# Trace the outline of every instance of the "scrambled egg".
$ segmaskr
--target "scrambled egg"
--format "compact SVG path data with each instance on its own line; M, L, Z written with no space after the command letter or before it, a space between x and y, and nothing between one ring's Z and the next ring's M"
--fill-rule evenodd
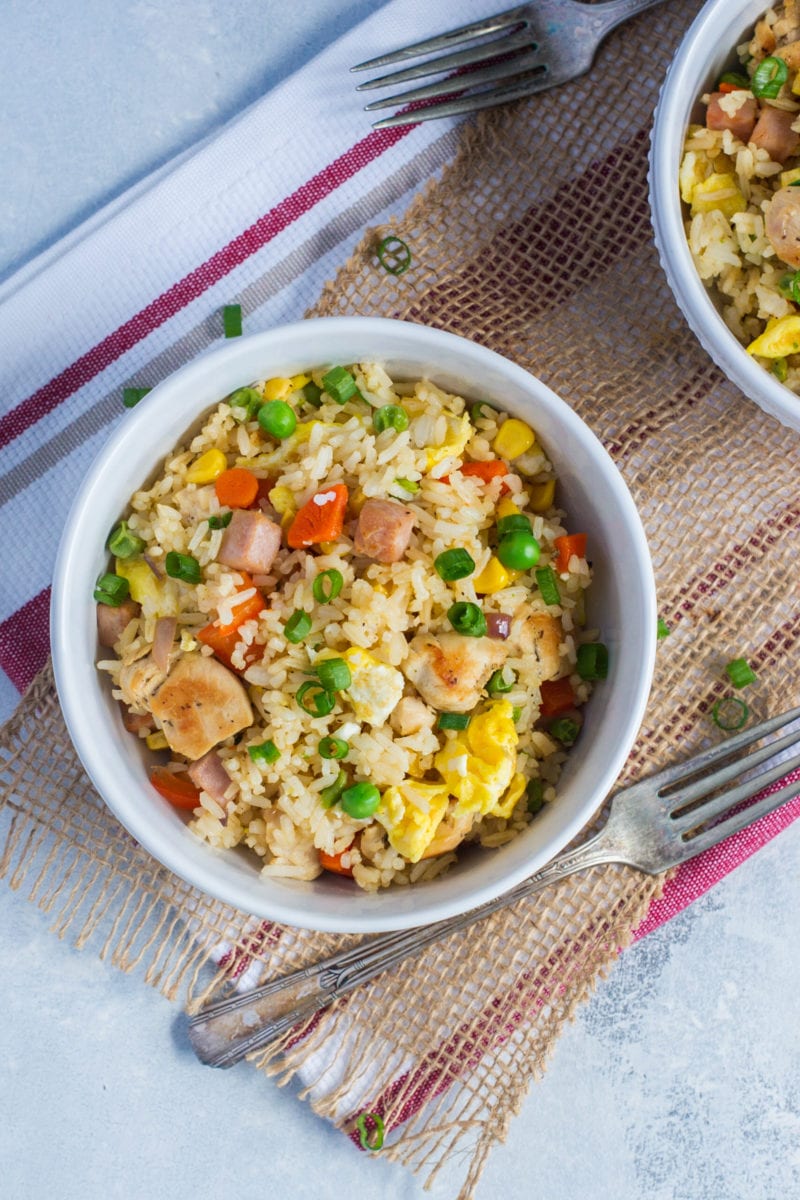
M446 458L453 456L458 457L462 455L472 433L472 427L468 416L464 415L460 417L448 417L447 422L447 433L441 445L427 447L426 468L429 472Z
M410 861L415 863L419 861L433 838L446 810L449 800L449 790L445 784L426 784L407 778L398 785L387 788L383 793L380 806L374 816L385 827L391 846Z
M346 692L357 719L377 726L385 723L403 695L405 680L401 672L392 666L382 663L366 651L358 647L350 647L343 656L350 669L352 682Z

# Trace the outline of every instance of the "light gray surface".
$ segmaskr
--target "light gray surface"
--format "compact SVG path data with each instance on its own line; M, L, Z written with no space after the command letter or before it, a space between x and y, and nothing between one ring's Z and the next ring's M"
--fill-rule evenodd
M800 1026L797 1020L800 966L796 929L800 900L800 822L679 917L628 952L561 1040L545 1080L535 1085L504 1146L494 1152L478 1190L478 1200L524 1197L570 1200L780 1200L800 1195ZM384 1160L366 1160L286 1089L280 1090L245 1065L223 1074L199 1067L186 1047L178 1011L144 985L52 936L44 915L0 884L0 930L4 968L0 974L0 1194L10 1200L203 1200L208 1197L380 1195L400 1200L423 1196L419 1183ZM212 130L334 35L378 7L377 0L308 0L247 6L239 0L176 0L160 6L147 0L43 0L35 5L9 0L2 4L0 135L0 278L143 175ZM441 1175L433 1197L454 1197L462 1171L453 1163Z

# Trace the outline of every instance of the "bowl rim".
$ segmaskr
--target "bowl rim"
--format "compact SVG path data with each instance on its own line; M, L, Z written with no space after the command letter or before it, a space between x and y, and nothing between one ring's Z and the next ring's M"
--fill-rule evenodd
M678 168L690 112L707 85L735 49L736 41L720 37L719 26L726 19L728 28L751 25L766 6L757 0L740 0L734 9L731 0L708 0L683 37L669 68L656 105L651 133L648 177L651 215L655 244L663 270L683 316L709 356L749 399L786 426L800 430L800 399L759 366L729 329L714 304L695 267L685 234L682 204L678 188Z
M656 589L648 547L640 516L620 472L598 439L566 402L528 371L486 347L457 335L430 327L386 318L356 317L312 318L237 339L192 360L155 387L101 448L74 500L59 547L53 581L51 612L51 640L55 680L65 721L78 756L103 801L121 824L158 863L201 891L248 914L302 928L343 933L375 932L423 925L461 913L501 894L541 867L568 844L592 816L614 784L638 732L649 696L655 659ZM156 406L176 390L185 395L218 363L234 363L267 357L269 350L304 341L313 346L315 333L323 328L337 337L353 340L356 326L360 339L375 343L371 353L380 361L380 346L412 340L406 355L435 362L435 351L449 347L462 360L465 379L471 363L495 368L562 422L566 434L591 455L617 505L638 568L631 583L644 629L653 629L652 640L644 636L634 685L626 696L625 714L603 769L578 811L549 840L497 880L466 888L466 895L450 899L430 897L427 903L376 916L364 911L362 892L348 917L323 909L310 916L293 907L291 889L284 900L265 888L263 905L251 882L229 878L222 887L212 866L179 836L165 844L158 836L146 808L139 809L116 783L112 766L95 744L85 689L99 682L95 652L90 663L72 661L68 650L74 630L73 581L78 571L81 519L127 444L146 429ZM400 898L413 888L387 890ZM199 403L197 417L211 406ZM191 416L183 422L184 431L192 426ZM187 831L198 847L208 848Z

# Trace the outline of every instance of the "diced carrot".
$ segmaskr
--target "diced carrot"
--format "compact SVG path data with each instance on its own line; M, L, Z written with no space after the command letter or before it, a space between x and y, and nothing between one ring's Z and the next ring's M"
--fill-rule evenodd
M349 846L337 855L331 856L322 851L319 852L319 857L320 865L324 870L352 878L353 874L352 868L343 866L341 860L343 854L349 851Z
M508 466L499 458L483 462L469 462L460 467L461 475L478 477L485 483L489 483L494 479L508 474Z
M742 90L744 85L727 82L720 82L718 85L716 90L720 93L724 94L728 94L737 90Z
M574 708L576 704L576 698L571 684L568 678L564 677L559 679L543 681L540 688L541 697L540 716L547 718L555 716Z
M249 508L257 498L260 481L253 473L245 468L234 467L223 471L216 479L214 483L216 494L220 504L232 508Z
M232 665L231 659L239 639L239 629L245 622L258 616L266 607L266 603L261 592L257 588L255 594L237 605L230 606L234 618L230 623L223 625L218 622L213 622L199 630L196 635L199 641L211 647L216 657L231 669L236 670ZM253 644L245 652L245 661L248 665L259 657L263 647ZM241 591L248 590L254 586L251 577L244 572L240 572L243 580Z
M176 774L161 767L155 767L150 774L150 782L160 795L171 803L174 807L187 810L197 808L200 802L200 792L186 774Z
M343 484L333 484L318 491L298 510L288 530L287 537L288 544L292 549L305 548L313 544L337 540L342 531L348 499L348 488Z
M555 568L558 573L568 572L570 559L574 555L580 558L584 558L586 553L587 537L585 533L575 533L554 538L554 546L557 552Z

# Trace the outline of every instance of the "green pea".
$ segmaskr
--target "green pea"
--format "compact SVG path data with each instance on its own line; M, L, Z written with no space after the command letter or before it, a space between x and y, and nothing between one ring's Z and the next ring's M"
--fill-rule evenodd
M374 784L367 782L359 782L346 789L341 795L340 804L344 812L355 819L363 819L372 815L379 806L381 797L379 790Z
M272 400L262 405L258 412L258 423L265 432L278 439L282 440L292 435L296 429L297 421L296 414L289 404L281 400Z
M497 556L502 565L509 569L523 571L529 570L538 562L540 554L540 547L536 538L529 532L522 530L515 530L502 537L497 548Z

